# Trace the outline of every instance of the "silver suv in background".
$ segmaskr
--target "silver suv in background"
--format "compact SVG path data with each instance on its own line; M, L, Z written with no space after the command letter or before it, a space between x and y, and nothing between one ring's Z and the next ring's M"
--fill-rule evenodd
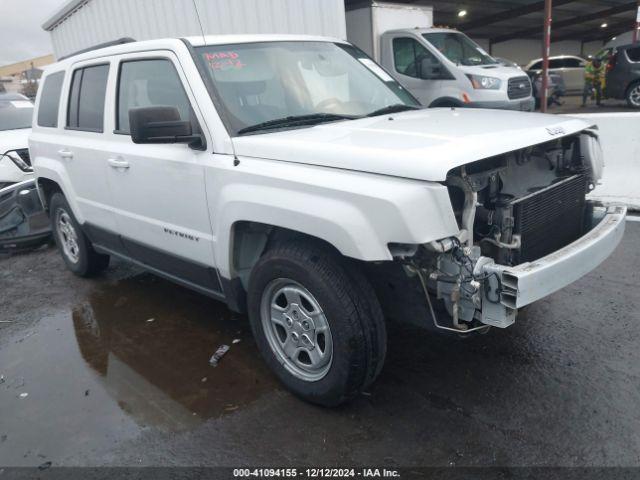
M581 94L584 88L584 72L587 61L579 56L563 55L549 57L549 72L561 76L563 80L567 94ZM537 75L542 72L543 59L539 58L530 62L524 69L527 73Z

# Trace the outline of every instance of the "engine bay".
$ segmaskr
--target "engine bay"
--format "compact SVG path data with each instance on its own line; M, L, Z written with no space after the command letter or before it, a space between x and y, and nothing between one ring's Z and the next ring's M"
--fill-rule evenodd
M461 228L466 230L468 237L467 246L479 245L483 256L492 257L498 264L513 265L539 258L573 241L583 233L583 219L586 206L585 195L595 187L596 177L590 164L585 157L581 144L588 145L589 139L583 139L579 136L571 136L460 167L449 174L446 182L456 217Z
M491 326L505 328L516 321L516 287L503 284L505 279L485 268L491 264L512 267L535 261L564 247L583 236L589 227L590 207L585 196L594 189L602 172L601 150L596 135L588 130L583 132L469 164L450 171L445 182L460 230L458 235L430 243L419 249L405 266L406 273L419 278L437 328L461 332L484 330ZM439 308L447 313L445 322L434 312Z

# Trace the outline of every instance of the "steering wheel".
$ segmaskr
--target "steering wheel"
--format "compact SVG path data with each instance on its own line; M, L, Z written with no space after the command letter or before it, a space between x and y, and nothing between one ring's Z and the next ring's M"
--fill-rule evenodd
M323 100L315 106L316 109L321 110L330 110L331 112L332 108L330 107L337 107L339 108L343 106L343 102L334 97Z

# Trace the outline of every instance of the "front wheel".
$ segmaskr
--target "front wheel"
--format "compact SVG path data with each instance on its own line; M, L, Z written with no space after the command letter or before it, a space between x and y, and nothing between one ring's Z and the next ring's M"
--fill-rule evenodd
M334 406L351 399L373 382L382 367L386 350L386 332L382 312L371 286L361 274L353 268L349 268L339 255L322 246L304 242L292 242L270 250L258 261L252 273L248 293L249 317L258 346L267 363L289 390L308 401L327 406Z
M640 82L636 82L629 87L627 91L626 98L628 105L633 108L640 108Z
M108 267L110 256L97 253L93 248L89 240L83 232L64 196L60 193L55 193L50 199L50 213L51 225L54 239L68 268L78 276L87 277L97 274Z

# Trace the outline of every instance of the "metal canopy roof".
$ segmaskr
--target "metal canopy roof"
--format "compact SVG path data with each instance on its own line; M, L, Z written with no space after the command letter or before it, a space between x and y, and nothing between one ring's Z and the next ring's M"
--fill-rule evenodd
M489 39L493 44L513 39L530 38L538 39L542 38L544 11L544 0L535 0L393 0L394 3L421 4L434 6L434 25L439 26L447 26L458 29L474 37ZM568 40L589 41L606 41L619 34L634 30L637 5L637 0L553 0L552 41ZM361 0L344 0L348 9L367 4ZM460 10L466 10L467 14L463 18L457 17ZM600 27L604 23L608 23L606 28Z

